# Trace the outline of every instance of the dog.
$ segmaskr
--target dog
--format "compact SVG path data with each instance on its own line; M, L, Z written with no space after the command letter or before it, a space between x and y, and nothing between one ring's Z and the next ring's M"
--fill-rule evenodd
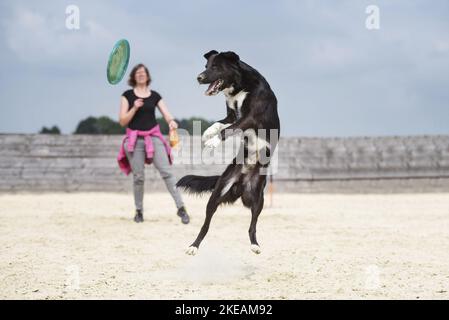
M222 91L226 99L226 106L227 114L225 118L214 123L203 134L202 138L205 142L206 147L213 148L229 137L238 133L242 133L242 144L236 157L227 167L221 176L206 176L188 175L181 178L176 185L188 192L200 194L206 192L212 192L207 204L205 220L196 239L187 250L186 254L195 255L209 228L211 220L219 205L226 203L233 203L240 197L244 206L250 208L252 216L249 229L250 247L254 253L259 254L261 250L256 238L256 227L258 218L263 208L264 200L264 190L267 178L266 170L279 140L280 130L280 123L277 108L277 99L269 84L259 72L241 60L237 54L231 51L221 53L213 50L203 55L207 60L206 69L196 77L200 84L209 84L205 92L206 96L214 96Z

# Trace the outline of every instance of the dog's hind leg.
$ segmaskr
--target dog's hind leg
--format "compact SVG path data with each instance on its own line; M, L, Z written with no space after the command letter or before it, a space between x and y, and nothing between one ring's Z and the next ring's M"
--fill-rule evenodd
M219 204L218 200L220 195L214 192L210 198L207 204L206 211L206 217L202 227L195 241L191 244L186 253L191 255L195 255L201 243L208 231L212 217L216 211Z
M206 215L205 220L201 229L196 239L190 246L187 250L186 253L191 255L195 255L202 241L206 235L209 229L210 223L214 214L221 203L225 202L230 199L226 194L229 189L230 181L235 181L235 177L236 173L239 174L240 170L236 165L232 164L228 166L228 167L222 177L218 181L216 186L213 191L211 196L208 201L206 209Z
M251 249L254 253L258 254L262 252L257 241L256 236L256 227L258 218L262 210L264 202L264 197L263 193L260 193L260 195L259 199L257 199L256 203L255 201L251 207L251 214L252 214L250 226L249 231L249 236L251 244Z
M257 254L261 253L261 250L257 241L256 236L256 227L258 218L263 208L264 202L264 189L266 182L266 176L261 176L257 175L252 178L257 181L252 181L249 183L255 183L256 187L247 192L251 193L252 202L251 203L251 221L250 226L248 231L251 244L251 250ZM244 198L248 198L248 195Z

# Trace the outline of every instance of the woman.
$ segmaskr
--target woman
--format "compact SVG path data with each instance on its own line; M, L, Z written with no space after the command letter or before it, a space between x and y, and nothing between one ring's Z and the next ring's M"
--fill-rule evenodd
M176 129L178 125L169 112L167 106L158 93L150 88L151 79L150 74L146 66L142 64L139 64L132 69L128 83L133 88L124 92L121 98L120 114L119 121L120 125L127 127L127 133L122 145L121 152L125 161L127 161L133 174L133 187L136 212L134 219L135 222L143 222L144 169L145 163L153 163L163 179L178 209L177 214L181 219L184 224L189 223L189 217L186 211L180 192L175 187L176 182L170 168L171 162L171 157L170 148L160 132L159 126L156 121L155 112L156 106L162 114L170 129ZM130 171L124 171L128 174Z

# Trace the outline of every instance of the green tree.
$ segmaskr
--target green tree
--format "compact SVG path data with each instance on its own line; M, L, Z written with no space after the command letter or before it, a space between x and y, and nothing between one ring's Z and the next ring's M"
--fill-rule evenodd
M77 134L125 134L125 128L123 127L117 122L113 120L108 117L104 116L97 118L91 116L79 122L79 123L74 133Z
M74 133L77 134L124 134L127 130L118 123L119 122L114 121L108 117L104 116L96 118L91 116L81 121L80 121ZM188 131L190 135L193 135L193 129L194 121L199 121L201 124L201 134L211 125L215 122L204 119L199 117L192 117L187 119L174 119L178 123L178 127L184 129ZM160 125L161 132L167 136L169 132L169 127L165 120L161 117L156 119L158 124Z
M211 125L215 122L213 121L209 121L205 119L198 117L190 117L192 118L184 119L175 119L175 120L178 124L178 128L184 129L188 131L190 135L193 135L193 131L194 121L199 121L201 124L201 134ZM156 119L159 124L161 129L162 134L167 134L169 133L169 129L168 125L165 120L161 117Z
M121 126L118 122L114 121L108 117L104 116L97 118L97 123L100 130L103 134L121 134L125 133L125 128Z
M162 134L167 135L169 132L169 127L164 118L162 117L160 117L156 119L156 120L160 127ZM175 121L177 121L176 119Z
M49 128L48 128L44 126L39 132L41 134L59 134L61 133L59 128L55 125L53 127Z

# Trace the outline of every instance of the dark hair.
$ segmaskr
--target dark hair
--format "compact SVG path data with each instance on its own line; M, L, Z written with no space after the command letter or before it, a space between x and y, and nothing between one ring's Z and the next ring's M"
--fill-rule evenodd
M128 83L130 86L135 87L137 83L136 84L135 75L137 71L137 70L143 67L146 73L148 79L146 85L148 86L151 82L151 77L148 69L144 64L140 63L141 64L136 65L132 70L129 77Z

